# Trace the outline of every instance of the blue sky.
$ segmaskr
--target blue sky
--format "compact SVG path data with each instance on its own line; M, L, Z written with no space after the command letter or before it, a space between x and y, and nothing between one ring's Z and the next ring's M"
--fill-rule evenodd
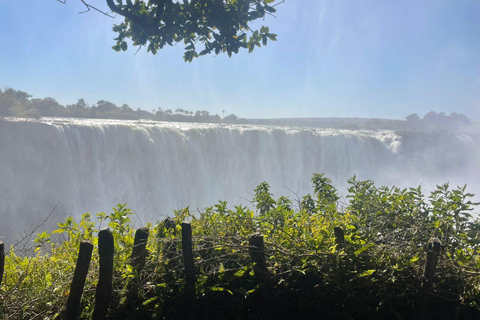
M158 108L169 109L207 110L213 113L234 113L242 117L276 118L281 117L371 117L400 119L411 113L425 114L430 111L463 113L475 120L480 120L480 0L410 0L404 1L288 0L278 7L277 19L268 17L265 22L278 36L278 40L250 54L245 52L232 57L210 55L195 60L191 64L183 62L183 46L168 47L154 56L143 50L134 55L135 50L119 53L112 50L114 34L110 28L121 19L111 19L95 12L77 14L84 9L79 0L70 0L64 5L54 0L0 0L0 85L26 91L37 97L53 97L63 104L74 103L80 97L92 104L103 98L119 105L126 103L132 107L150 110ZM105 9L104 1L94 1Z

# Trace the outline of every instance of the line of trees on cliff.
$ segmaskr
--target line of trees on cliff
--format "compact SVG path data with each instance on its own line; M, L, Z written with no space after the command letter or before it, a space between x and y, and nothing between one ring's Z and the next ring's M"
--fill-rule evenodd
M137 108L136 111L126 104L119 107L113 103L102 99L93 105L88 105L84 99L78 99L77 103L64 106L58 103L55 99L48 97L42 99L34 98L29 94L23 91L7 88L0 91L0 117L19 117L28 118L55 117L89 118L112 119L128 119L132 120L145 119L169 121L200 122L222 122L235 123L242 122L246 119L239 119L236 115L232 114L222 118L217 114L212 114L204 110L192 111L181 109L177 109L174 111L170 109L164 110L160 108L151 112Z
M137 108L136 110L125 104L119 107L113 103L103 99L92 105L88 105L84 99L78 99L77 103L64 106L58 103L55 99L48 97L42 99L34 98L26 92L9 88L0 89L0 117L14 117L29 118L56 117L115 119L125 119L132 120L145 119L167 121L222 123L243 123L273 125L302 126L324 128L351 129L351 130L362 129L419 130L444 130L455 131L470 124L471 120L467 116L455 112L448 115L443 112L437 113L433 111L426 113L422 119L416 114L409 115L403 120L357 118L334 118L288 119L244 119L232 114L222 118L217 114L211 114L206 110L191 111L178 108L174 110L170 109L164 110L160 108L151 112Z
M471 123L471 120L467 117L465 115L454 112L449 115L443 112L437 113L433 111L426 113L422 119L416 114L412 114L406 117L406 125L407 129L422 130L442 129L449 130L456 130Z

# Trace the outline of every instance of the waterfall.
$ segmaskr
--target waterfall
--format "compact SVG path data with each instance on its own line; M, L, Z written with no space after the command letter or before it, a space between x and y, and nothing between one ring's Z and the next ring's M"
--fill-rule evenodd
M345 191L347 178L355 174L360 179L371 179L380 184L408 186L416 186L420 183L428 187L445 182L479 184L479 140L469 134L437 133L396 133L392 131L358 131L284 127L216 124L169 123L164 122L76 119L59 119L25 120L11 118L0 121L0 236L9 236L35 226L58 204L52 219L57 222L69 215L77 216L85 212L107 212L118 203L127 203L143 221L154 221L176 209L186 206L194 209L212 205L219 200L227 200L232 205L247 204L256 185L263 181L270 183L274 196L291 195L293 191L303 195L311 192L310 179L314 172L324 172L341 191Z

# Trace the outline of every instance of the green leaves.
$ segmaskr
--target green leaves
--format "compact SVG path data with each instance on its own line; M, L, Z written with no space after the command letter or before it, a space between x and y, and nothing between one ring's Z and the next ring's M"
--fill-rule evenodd
M336 190L331 183L331 180L325 177L324 174L315 173L312 178L312 182L314 190L314 194L317 198L317 206L321 207L324 206L331 206L333 209L336 205L336 202L341 198L337 194Z
M38 234L36 238L34 239L35 247L35 252L37 252L41 249L47 244L51 242L50 235L50 234L45 231L42 233Z
M187 62L192 62L193 59L198 56L196 52L193 50L188 50L190 51L186 51L184 55L184 60Z
M275 202L272 197L272 195L269 191L269 184L265 182L262 182L261 184L257 186L255 190L254 189L255 195L253 201L256 205L257 210L259 210L260 215L264 215L265 214L270 210L274 208Z
M364 252L370 248L374 246L374 243L370 243L362 247L354 252L355 256L357 256L357 257Z
M240 52L241 49L248 49L251 53L255 47L265 46L269 40L276 41L277 35L269 32L268 27L263 27L259 30L253 30L252 27L256 19L264 19L266 15L270 15L277 11L273 5L278 1L272 0L231 0L209 1L187 1L179 2L171 0L143 1L127 2L120 1L116 4L111 0L107 0L110 9L118 15L124 17L124 22L113 27L113 31L119 35L115 38L116 44L112 48L116 51L126 51L128 47L127 38L132 46L147 47L147 51L155 54L166 45L170 45L183 41L186 45L184 56L184 61L191 62L194 58L214 52L215 54L226 53L229 57ZM199 50L195 51L195 46L200 46Z
M367 277L372 275L376 270L370 269L372 270L367 270L363 272L360 275L359 273L359 277Z
M229 207L227 202L221 201L197 213L190 212L188 207L175 211L172 217L156 224L147 243L148 257L137 289L139 309L132 308L128 289L138 280L130 261L133 243L132 212L125 204L119 204L108 214L99 212L97 225L91 221L92 215L86 212L77 223L72 217L58 224L59 230L40 233L34 241L37 254L30 256L20 256L11 251L6 257L6 283L0 287L0 302L7 306L2 310L14 310L32 318L41 311L48 316L60 313L65 305L81 238L90 238L95 244L97 231L107 222L115 238L115 269L114 282L116 306L111 315L112 319L122 319L140 310L146 318L167 318L179 311L170 306L180 305L185 284L183 269L179 224L187 219L191 221L193 233L193 251L197 278L196 287L203 311L217 314L221 309L247 315L268 293L278 307L301 312L312 310L322 301L331 301L336 313L347 310L343 318L351 318L352 312L370 318L374 315L406 312L401 318L409 318L411 302L418 298L418 289L422 279L426 256L425 245L432 236L442 238L442 250L432 299L443 301L452 297L462 297L464 305L480 305L478 270L480 266L480 222L469 217L475 205L464 187L453 189L447 184L438 186L427 200L419 188L376 187L371 181L358 181L355 176L349 180L350 186L343 212L337 212L338 195L331 183L322 173L312 177L312 195L299 197L293 202L287 197L274 198L266 181L255 188L254 203L256 211L245 206ZM268 287L256 281L248 239L256 232L263 234L269 278ZM84 319L90 319L97 277L93 270L88 276L84 298ZM334 227L342 227L345 240L340 250L335 238ZM98 254L94 251L91 268L98 271ZM18 310L18 301L34 301L22 310Z

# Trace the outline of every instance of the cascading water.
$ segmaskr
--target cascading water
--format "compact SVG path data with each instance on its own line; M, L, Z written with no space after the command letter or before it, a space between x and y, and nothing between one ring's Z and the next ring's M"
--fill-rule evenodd
M314 172L324 172L341 191L345 190L347 178L355 174L361 179L372 179L379 184L417 186L421 183L427 187L448 181L461 184L470 183L477 189L479 182L479 140L473 136L448 133L397 133L390 131L357 131L238 125L170 123L161 122L72 119L55 119L33 120L6 119L0 121L0 236L13 237L37 224L59 203L52 220L59 221L70 215L77 216L82 213L108 211L119 202L126 203L145 221L154 221L159 214L168 215L170 210L188 206L194 209L212 205L219 200L228 200L230 204L246 204L256 185L263 181L268 181L275 196L292 194L286 187L303 195L310 192L310 178Z

